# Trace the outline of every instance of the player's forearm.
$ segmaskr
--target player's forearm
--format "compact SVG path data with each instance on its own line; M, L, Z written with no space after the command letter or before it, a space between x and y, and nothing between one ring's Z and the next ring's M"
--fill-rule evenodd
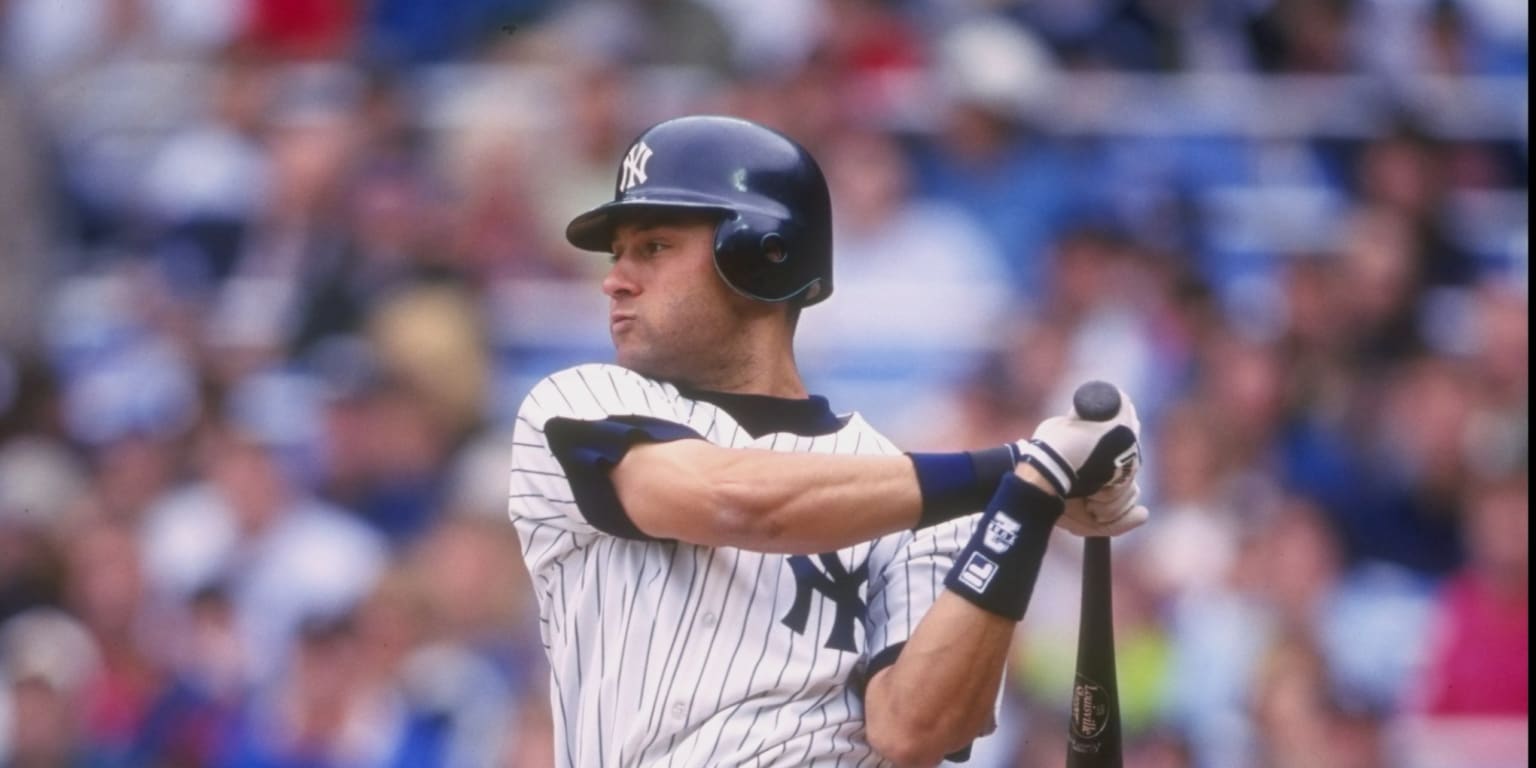
M611 474L623 506L637 526L650 535L712 546L729 546L764 552L803 554L833 551L917 525L923 502L912 463L907 457L812 454L724 449L699 441L678 441L673 443L635 446Z
M866 692L866 719L871 742L878 751L903 764L928 765L977 737L988 722L998 691L1014 626L1024 617L1053 527L1064 504L1049 488L1049 480L1027 463L999 483L968 544L958 554L944 582L945 590L927 612L893 665L877 674Z
M868 686L865 701L867 732L872 746L886 758L898 764L930 766L939 763L945 755L968 745L990 725L1015 625L1010 620L979 609L952 593L945 592L926 614L894 664L878 673Z

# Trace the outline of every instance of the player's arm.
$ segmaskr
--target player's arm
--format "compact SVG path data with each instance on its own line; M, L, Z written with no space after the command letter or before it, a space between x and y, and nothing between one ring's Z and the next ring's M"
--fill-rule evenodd
M1070 521L1066 527L1084 535L1120 535L1145 521L1148 511L1139 504L1135 477L1140 461L1135 411L1127 402L1121 414L1107 421L1088 421L1072 416L1047 420L1036 433L1030 460L1000 482L966 545L957 555L944 581L945 588L904 643L878 652L870 662L864 700L869 741L880 754L902 765L933 765L985 732L993 715L1014 626L1025 614L1052 529L1062 519Z
M889 663L873 673L865 691L865 718L869 743L884 757L900 766L932 766L989 731L1016 623L1023 617L1052 528L1063 509L1063 502L1033 467L1021 464L1017 477L998 493L977 533L986 564L967 562L975 546L969 547L957 560L951 581L969 593L964 595L953 588L942 591L893 661L877 658L874 666ZM1006 515L1006 525L995 527L994 545L1008 549L1001 554L985 549L986 528L998 514ZM971 599L982 580L990 601L985 608Z
M969 453L876 456L791 453L721 447L700 439L649 440L625 444L608 476L626 520L644 535L712 546L730 546L762 552L813 553L837 550L894 532L932 525L980 511L1000 480L1012 472L1018 458L1037 463L1056 492L1076 480L1072 463L1061 455L1074 439L1091 451L1103 440L1106 449L1135 443L1135 410L1129 407L1120 418L1093 426L1081 436L1062 434L1057 448L1041 438ZM1102 485L1106 478L1088 479L1088 484Z
M791 453L719 447L703 439L658 385L621 369L586 366L555 374L534 387L520 409L514 436L513 499L532 499L550 508L532 511L529 520L624 538L677 540L697 544L796 554L833 551L889 533L931 525L980 511L1000 477L1012 471L1017 455L1011 445L967 453L871 456Z
M620 503L636 527L650 536L713 546L731 546L765 552L808 553L832 551L893 532L918 527L923 511L923 496L913 460L903 455L872 456L795 453L723 448L699 439L639 444L631 448L610 474Z

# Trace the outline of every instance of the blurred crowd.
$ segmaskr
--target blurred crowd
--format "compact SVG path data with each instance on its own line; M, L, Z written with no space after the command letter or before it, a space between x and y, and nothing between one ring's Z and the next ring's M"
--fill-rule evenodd
M910 450L978 447L1027 434L1089 376L1113 379L1136 397L1146 426L1148 526L1116 542L1116 614L1129 766L1524 766L1528 758L1528 8L1513 0L176 0L0 0L0 766L524 766L550 763L547 675L531 590L504 506L510 419L530 383L564 364L607 358L600 259L564 243L564 222L609 195L622 149L648 123L684 112L732 113L778 127L807 145L827 169L836 208L836 295L801 322L801 361L811 389L867 416ZM998 733L978 744L972 766L1060 766L1077 630L1079 542L1060 535L1020 632Z

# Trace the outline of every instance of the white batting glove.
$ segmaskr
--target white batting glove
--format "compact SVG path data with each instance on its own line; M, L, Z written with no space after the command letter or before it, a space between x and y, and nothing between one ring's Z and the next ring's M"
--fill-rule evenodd
M1086 537L1112 537L1121 535L1142 525L1149 519L1150 513L1147 507L1137 504L1140 493L1138 483L1133 482L1110 486L1087 498L1067 499L1063 513L1056 521L1057 526L1075 535Z
M1066 416L1047 419L1038 426L1032 438L1013 444L1020 460L1030 463L1054 486L1057 493L1067 499L1090 497L1106 487L1132 484L1140 466L1139 432L1140 424L1134 406L1122 390L1114 389L1118 396L1118 407L1102 421L1080 417L1075 404ZM1109 385L1099 384L1107 390Z

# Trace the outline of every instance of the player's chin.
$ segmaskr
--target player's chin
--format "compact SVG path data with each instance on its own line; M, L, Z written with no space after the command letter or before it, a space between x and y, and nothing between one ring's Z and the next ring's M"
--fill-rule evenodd
M638 340L635 336L633 325L629 322L610 326L610 339L616 354L621 363L626 357L635 355L635 348L638 344Z
M678 377L677 367L668 363L666 356L657 354L657 349L631 341L622 344L615 342L616 362L620 366L650 378L661 380L672 380Z
M612 336L615 353L615 359L618 365L643 374L651 375L654 367L651 355L647 354L644 346L629 334L615 333Z

